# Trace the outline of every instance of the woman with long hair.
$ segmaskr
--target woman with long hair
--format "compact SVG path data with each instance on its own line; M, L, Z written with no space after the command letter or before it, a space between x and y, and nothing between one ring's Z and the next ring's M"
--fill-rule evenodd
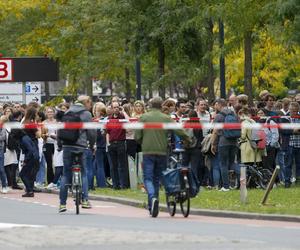
M23 182L25 186L26 193L21 196L24 197L34 197L34 184L35 178L39 168L39 157L38 142L37 138L38 134L38 130L34 128L35 129L24 129L24 133L20 135L20 143L22 151L24 155L24 159L22 169L20 173L20 177ZM23 124L29 124L36 123L37 115L37 109L34 107L30 107L26 110L24 119Z
M53 182L54 175L53 166L54 146L56 140L54 139L56 135L56 131L53 129L47 129L43 135L42 136L44 139L45 144L43 149L45 158L47 165L47 183L49 184ZM45 111L46 116L46 120L43 123L46 125L52 124L56 123L55 114L55 109L52 107L47 107Z
M107 169L108 174L109 172L109 164L104 164L107 163L106 146L106 139L104 130L98 128L97 132L96 149L93 167L94 167L94 169L93 173L88 176L89 182L91 186L91 188L95 188L94 187L93 183L94 175L96 176L97 187L106 187L106 178L105 169ZM98 102L94 104L93 110L94 120L95 122L99 122L103 121L106 117L107 113L106 112L107 108L105 104L101 102Z

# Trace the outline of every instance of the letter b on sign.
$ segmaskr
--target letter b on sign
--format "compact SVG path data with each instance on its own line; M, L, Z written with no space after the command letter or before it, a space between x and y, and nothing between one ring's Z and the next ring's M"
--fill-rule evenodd
M0 82L14 81L13 80L13 66L12 59L0 59Z

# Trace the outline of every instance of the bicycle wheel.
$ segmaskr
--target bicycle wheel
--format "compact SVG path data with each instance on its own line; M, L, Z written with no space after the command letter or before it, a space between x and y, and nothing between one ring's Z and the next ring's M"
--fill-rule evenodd
M79 214L79 210L81 199L81 194L79 186L76 185L75 188L75 202L76 210L76 214Z
M168 211L170 215L170 216L174 216L176 212L176 204L175 197L173 196L169 196L167 193L166 195L166 200Z
M189 216L190 208L190 202L189 189L189 185L187 176L185 175L183 179L184 183L184 189L181 193L179 199L181 210L182 213L184 217L188 217Z

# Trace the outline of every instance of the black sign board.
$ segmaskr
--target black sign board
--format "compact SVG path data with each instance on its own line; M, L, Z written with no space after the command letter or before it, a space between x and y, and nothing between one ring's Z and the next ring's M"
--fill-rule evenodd
M22 58L3 58L3 61L0 57L1 66L0 70L1 70L0 81L5 81L7 76L11 76L10 81L18 82L35 81L59 81L59 68L58 61L45 57L26 57Z

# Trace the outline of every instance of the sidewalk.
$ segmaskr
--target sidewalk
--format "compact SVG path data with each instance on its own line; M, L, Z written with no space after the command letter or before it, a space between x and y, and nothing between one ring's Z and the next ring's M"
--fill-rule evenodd
M300 223L300 216L289 215L273 214L250 213L244 212L229 211L221 210L197 209L191 207L190 212L191 215L209 216L216 217L220 217L240 219L268 220L275 221L298 222ZM145 208L145 203L137 200L130 199L111 196L97 195L90 194L88 199L92 200L112 202L121 204L141 208ZM166 204L160 204L160 211L168 212ZM57 194L60 192L52 190L44 189L43 188L42 192L49 193L53 193Z

